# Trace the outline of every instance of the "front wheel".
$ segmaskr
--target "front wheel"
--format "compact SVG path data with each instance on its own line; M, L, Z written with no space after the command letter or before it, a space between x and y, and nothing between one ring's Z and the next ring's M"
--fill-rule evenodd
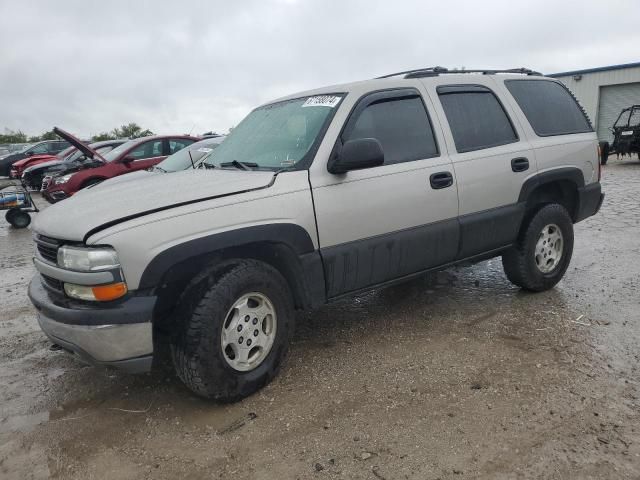
M287 354L290 335L293 331L294 309L292 298L287 282L277 270L264 263L252 260L238 260L223 268L221 274L206 275L195 281L189 288L181 303L182 316L178 333L172 345L172 355L177 374L187 387L200 396L222 402L236 401L257 391L274 378Z
M574 239L573 223L566 209L558 204L550 204L543 207L534 214L523 228L515 245L502 256L504 270L509 280L524 289L537 292L550 289L558 283L568 268L572 255Z

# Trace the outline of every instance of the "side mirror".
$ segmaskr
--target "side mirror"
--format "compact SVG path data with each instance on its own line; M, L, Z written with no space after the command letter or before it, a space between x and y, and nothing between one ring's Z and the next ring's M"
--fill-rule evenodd
M136 159L132 156L128 155L126 156L119 161L124 164L128 164L134 161Z
M26 156L33 156L34 154L34 152L30 151L28 152L26 152Z
M364 169L379 166L384 164L384 154L382 146L378 140L373 138L362 138L348 141L343 144L342 148L337 157L328 165L328 172L335 174L342 174L352 170Z

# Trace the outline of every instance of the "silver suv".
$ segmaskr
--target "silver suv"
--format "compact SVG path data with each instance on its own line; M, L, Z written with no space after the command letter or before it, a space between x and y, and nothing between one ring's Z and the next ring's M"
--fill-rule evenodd
M150 370L157 347L167 338L178 376L197 394L220 401L233 401L257 391L276 375L286 355L296 310L313 308L342 297L459 263L501 256L507 278L524 289L537 292L552 288L563 277L571 258L574 239L573 224L597 212L602 202L596 134L581 107L562 83L527 70L458 72L429 68L295 94L255 108L198 167L181 172L153 175L130 182L104 182L42 212L34 224L37 274L28 288L43 331L57 344L88 361L136 372Z

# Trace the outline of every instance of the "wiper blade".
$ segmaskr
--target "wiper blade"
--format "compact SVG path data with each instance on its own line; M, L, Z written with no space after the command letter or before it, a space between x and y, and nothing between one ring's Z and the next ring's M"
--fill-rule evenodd
M167 173L167 170L163 169L163 168L156 165L156 166L153 167L152 170L158 170L164 173Z
M222 163L221 162L220 167L228 167L232 166L238 169L249 171L253 168L257 168L259 166L257 163L251 162L241 162L237 160L232 160L234 161Z

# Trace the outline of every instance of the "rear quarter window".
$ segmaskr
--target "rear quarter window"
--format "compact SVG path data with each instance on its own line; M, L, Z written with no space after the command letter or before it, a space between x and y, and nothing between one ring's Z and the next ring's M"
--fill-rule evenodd
M557 82L544 80L506 80L505 84L523 112L533 129L538 136L550 136L592 132L593 128L582 109L567 88Z

